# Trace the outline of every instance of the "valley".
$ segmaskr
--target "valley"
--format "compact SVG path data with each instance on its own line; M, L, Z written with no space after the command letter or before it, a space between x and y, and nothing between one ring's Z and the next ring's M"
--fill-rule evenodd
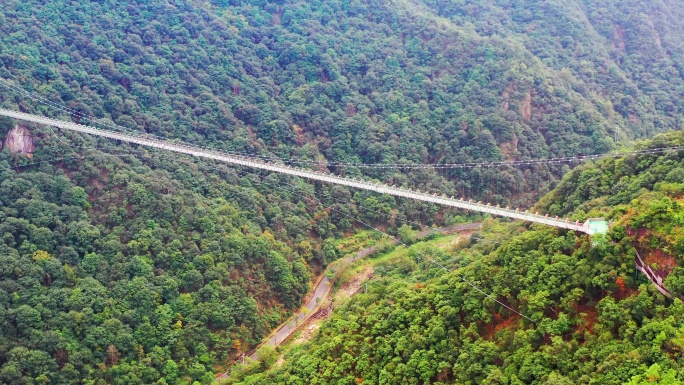
M630 384L678 384L684 382L684 134L684 4L673 0L644 1L318 0L151 0L141 1L5 0L0 8L0 384L192 385L211 384Z

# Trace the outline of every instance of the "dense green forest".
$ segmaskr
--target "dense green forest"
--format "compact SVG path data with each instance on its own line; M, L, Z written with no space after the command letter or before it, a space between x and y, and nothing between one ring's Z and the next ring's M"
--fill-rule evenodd
M166 153L63 132L59 136L50 128L31 127L38 147L32 159L5 151L0 152L0 383L48 383L55 384L104 383L126 384L211 382L214 373L259 343L263 336L287 317L309 290L311 279L341 254L333 241L354 230L353 218L390 228L409 219L427 222L437 209L323 184L312 185L295 178L245 170ZM15 123L0 118L0 133L5 134Z
M684 127L684 7L679 1L549 0L516 1L350 0L332 1L200 0L91 1L3 0L0 12L0 78L72 111L57 110L0 84L0 107L94 124L98 122L219 149L272 157L352 176L363 175L393 184L513 205L531 205L573 167L572 163L500 168L401 171L325 165L329 162L376 163L451 163L523 159L605 153L633 140ZM352 217L393 232L408 220L429 225L462 222L466 214L415 202L245 170L30 125L37 147L32 159L0 151L0 384L208 384L226 364L253 347L300 303L314 277L341 254L333 242L357 230ZM671 378L682 365L681 303L667 301L633 276L633 254L636 249L663 274L672 293L684 292L684 272L678 266L684 247L680 215L682 170L679 154L586 164L573 172L537 205L542 210L581 218L603 215L617 222L608 238L592 241L541 227L518 235L519 227L493 222L471 247L440 257L534 320L523 322L422 261L418 256L387 267L382 284L334 317L314 344L292 354L283 367L244 380L248 382L323 383L526 382L588 383L594 369L603 383ZM680 143L682 138L671 135L640 146ZM0 118L0 139L14 126L13 121Z
M134 129L226 149L279 157L342 162L470 162L606 152L618 142L684 126L684 101L684 7L679 1L463 1L298 1L232 0L206 2L154 0L134 3L112 0L85 2L69 1L7 0L0 15L0 76L83 114ZM396 184L408 183L499 203L532 202L531 198L549 190L549 182L567 169L547 167L500 170L457 170L448 174L449 183L432 170L408 175L379 169L369 174ZM52 115L57 113L12 93L2 93L1 105ZM363 171L349 167L337 171L356 174Z
M95 383L99 379L121 384L151 383L163 377L168 384L185 383L190 379L207 383L213 378L214 367L259 342L263 334L279 323L308 290L312 268L336 257L335 250L316 241L310 221L316 210L303 204L295 193L274 193L275 188L260 184L260 176L237 172L225 166L201 164L167 154L154 154L141 149L128 149L126 155L111 155L98 149L96 141L81 140L80 144L89 150L66 157L58 153L69 148L47 133L38 146L52 149L54 161L15 167L16 157L4 151L0 156L0 359L0 383L45 383L62 384ZM288 181L271 175L267 179L274 185ZM330 225L322 218L316 222L322 229ZM263 211L270 203L279 209ZM303 185L303 195L312 187Z
M684 384L684 305L680 299L668 299L640 274L635 274L634 254L637 247L646 255L668 253L670 265L684 265L684 150L663 154L605 160L573 170L539 206L583 220L589 215L603 215L615 223L607 235L588 236L536 225L528 229L517 223L489 222L482 232L472 236L470 245L447 252L420 244L413 245L405 256L384 262L366 293L359 294L324 323L317 337L307 344L289 350L282 365L273 365L278 354L240 369L227 383L242 384L589 384ZM682 267L674 267L664 283L676 297L684 297L684 278ZM681 132L641 144L644 148L684 144L684 136ZM475 284L526 318L509 310L467 284L463 279ZM429 260L433 259L454 270L448 273Z

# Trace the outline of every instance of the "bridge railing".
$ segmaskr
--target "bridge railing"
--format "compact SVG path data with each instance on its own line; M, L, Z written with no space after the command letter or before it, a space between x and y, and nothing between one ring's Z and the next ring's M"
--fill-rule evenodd
M216 160L248 167L255 168L331 183L427 202L521 220L592 234L592 230L587 226L565 219L555 218L508 208L495 207L479 202L467 201L461 198L451 197L382 184L359 180L282 164L273 163L240 155L229 154L212 149L150 137L143 134L135 135L96 128L79 124L4 109L0 109L0 114L17 119L61 128L122 141L143 145Z

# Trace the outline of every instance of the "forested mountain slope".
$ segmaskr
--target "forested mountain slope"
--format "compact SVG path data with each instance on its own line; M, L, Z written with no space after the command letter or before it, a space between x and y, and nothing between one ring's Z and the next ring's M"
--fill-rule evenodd
M628 139L682 126L684 86L682 3L675 1L639 2L523 1L286 1L153 1L134 3L112 0L98 2L7 0L0 15L0 76L84 113L135 129L237 151L352 162L466 162L603 152L613 148L613 138ZM447 175L456 182L446 184L433 172L407 176L411 181L505 204L504 198L529 201L530 192L546 191L548 181L563 170L545 167L497 171L461 170ZM26 99L3 93L2 105L35 111ZM384 169L371 175L403 184L407 177Z
M634 256L636 248L662 274L667 266L670 274L664 283L676 298L684 297L682 261L684 238L684 185L680 176L684 171L684 150L665 154L605 160L579 168L569 174L539 206L583 220L587 217L582 207L594 215L604 215L615 224L607 235L588 236L544 227L521 228L516 224L491 222L472 239L471 245L448 252L419 244L412 246L404 256L386 262L377 270L371 289L354 297L347 305L339 309L322 325L319 335L310 342L285 354L285 362L264 372L235 377L226 383L253 384L427 384L681 384L684 380L684 307L680 299L671 300L659 293L641 273L635 274ZM682 144L684 136L680 131L642 144L645 148ZM464 278L528 318L522 318L469 286ZM449 273L428 261L429 257L455 270ZM256 372L274 362L265 362L255 368Z
M122 384L154 383L163 377L167 383L211 382L215 365L223 363L259 342L265 333L282 321L308 291L312 273L337 256L335 248L322 241L335 229L321 207L301 201L303 196L314 196L313 187L282 177L250 174L219 165L102 142L90 138L64 137L59 141L48 129L33 129L43 162L18 161L17 156L0 151L0 384L71 384L108 382ZM339 203L338 208L353 213L356 207Z
M151 0L147 1L3 0L0 12L0 78L79 113L59 112L1 85L0 106L85 122L80 114L131 129L230 151L318 161L381 163L469 162L521 159L606 152L629 140L683 127L683 3L676 1L359 1L247 1ZM66 133L29 126L37 142L33 160L0 152L0 383L209 383L214 368L254 345L302 299L313 275L338 255L331 240L354 231L354 217L392 231L409 220L429 224L458 221L457 212L439 212L437 207L271 175L257 174ZM675 183L678 177L660 157L618 173L591 165L572 174L540 207L584 218L592 209L619 222L612 234L599 245L545 228L517 236L517 228L505 229L501 247L476 246L461 252L459 261L486 290L499 295L538 323L523 323L461 287L453 275L434 279L427 290L407 286L403 275L421 267L408 279L424 281L440 273L409 259L388 272L385 290L361 297L324 333L339 334L333 345L317 344L315 355L353 354L354 365L348 356L318 363L307 352L278 371L250 381L292 378L294 382L358 381L347 374L399 384L407 378L447 381L540 381L555 376L580 382L600 361L607 382L628 379L648 369L665 378L681 361L681 309L632 281L632 247L638 247L655 263L667 263L668 288L681 293L675 250L679 249L679 186L654 184L658 176ZM334 166L332 171L353 175L364 173L389 183L507 204L531 204L570 168L559 164L508 168L397 171ZM590 177L602 174L587 193L572 183L577 176ZM416 312L423 312L408 341L403 328ZM617 202L601 200L612 187L623 190ZM378 329L357 327L355 319L372 324L389 322ZM0 137L14 124L0 118ZM560 361L561 353L592 358ZM646 212L661 219L649 223L637 214ZM454 347L475 351L456 357ZM500 335L485 333L503 322Z
M640 255L665 281L664 286L680 298L684 296L684 265L684 200L684 162L679 151L668 151L663 154L645 155L603 160L597 164L589 164L578 167L568 174L554 191L543 198L538 205L539 209L552 214L562 215L573 213L579 218L605 216L614 221L613 234L616 239L629 239ZM656 136L652 141L642 142L636 147L643 150L672 147L681 147L684 143L684 135L680 132Z

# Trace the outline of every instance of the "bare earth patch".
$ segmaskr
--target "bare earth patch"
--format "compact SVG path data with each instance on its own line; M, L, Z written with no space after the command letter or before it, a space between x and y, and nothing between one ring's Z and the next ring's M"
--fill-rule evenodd
M293 340L292 344L299 344L310 341L313 338L320 327L323 320L329 318L337 302L350 298L362 290L363 284L367 281L372 278L374 270L372 266L368 265L363 269L342 285L335 295L332 300L321 306L319 310L310 317L300 329L299 336Z
M337 301L343 299L349 298L361 290L362 285L372 277L374 272L374 268L368 264L363 270L358 273L350 280L344 283L338 291L335 296L334 300Z

